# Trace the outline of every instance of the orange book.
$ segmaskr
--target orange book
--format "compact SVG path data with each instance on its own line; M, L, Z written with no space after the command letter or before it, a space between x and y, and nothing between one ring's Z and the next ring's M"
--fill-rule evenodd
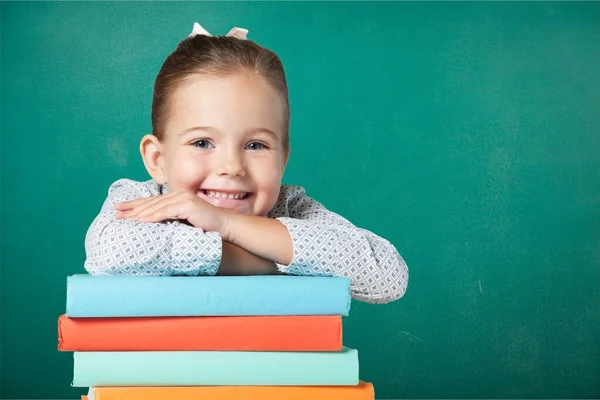
M170 317L102 318L72 318L62 315L58 321L58 351L65 351L301 351L342 351L342 316L234 316Z
M375 400L373 384L361 380L357 386L210 386L170 387L93 387L94 400L202 400L206 399L217 400L267 400L271 399L278 400ZM87 400L87 396L82 396L82 400Z

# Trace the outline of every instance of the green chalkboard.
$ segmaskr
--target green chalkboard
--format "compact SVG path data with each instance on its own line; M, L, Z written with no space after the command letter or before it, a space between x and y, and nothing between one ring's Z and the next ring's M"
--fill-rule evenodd
M405 298L385 306L353 302L351 315L344 319L344 343L359 350L362 379L374 382L378 398L600 398L600 2L462 2L205 3L103 2L0 3L1 41L1 398L77 398L84 390L71 388L72 354L57 352L57 317L65 311L66 276L84 272L84 235L106 195L109 184L118 178L148 179L137 150L140 137L149 131L153 80L163 60L198 20L211 32L222 35L234 26L248 28L249 38L277 52L285 64L290 87L292 155L283 182L300 185L330 209L392 241L404 257L412 274Z

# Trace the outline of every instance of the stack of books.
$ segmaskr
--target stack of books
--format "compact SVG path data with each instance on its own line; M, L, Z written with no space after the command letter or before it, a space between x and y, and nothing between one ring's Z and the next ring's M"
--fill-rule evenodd
M74 352L73 387L90 387L88 400L195 399L321 399L374 400L373 384L359 380L358 352L342 345L342 316L348 315L350 308L350 284L347 278L282 276L206 277L155 277L74 275L67 278L67 312L58 319L58 350Z

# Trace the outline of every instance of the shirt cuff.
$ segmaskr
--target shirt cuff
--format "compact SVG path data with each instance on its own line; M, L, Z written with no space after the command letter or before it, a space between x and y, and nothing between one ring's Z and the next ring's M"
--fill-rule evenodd
M221 236L218 232L206 231L196 228L185 226L190 229L178 230L177 238L174 238L174 245L171 251L171 269L177 272L178 275L196 276L215 275L219 269L222 257L222 240ZM182 224L178 220L176 223Z
M222 256L222 240L221 235L217 232L204 232L207 236L206 239L211 241L215 245L213 254L210 254L205 261L205 265L203 266L204 272L202 272L198 275L207 275L214 276L218 271L220 267Z

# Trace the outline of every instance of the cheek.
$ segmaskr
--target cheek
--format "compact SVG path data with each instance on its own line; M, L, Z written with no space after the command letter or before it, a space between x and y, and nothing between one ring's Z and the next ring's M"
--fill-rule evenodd
M261 185L266 186L271 186L279 184L281 180L283 172L281 169L281 166L279 162L275 160L264 160L264 162L256 163L254 168L255 172L256 179Z
M193 186L197 186L199 182L205 176L205 168L203 168L202 164L191 155L184 152L177 153L179 154L174 154L170 161L168 169L169 177L172 184L177 184L178 187L182 187L189 188Z

